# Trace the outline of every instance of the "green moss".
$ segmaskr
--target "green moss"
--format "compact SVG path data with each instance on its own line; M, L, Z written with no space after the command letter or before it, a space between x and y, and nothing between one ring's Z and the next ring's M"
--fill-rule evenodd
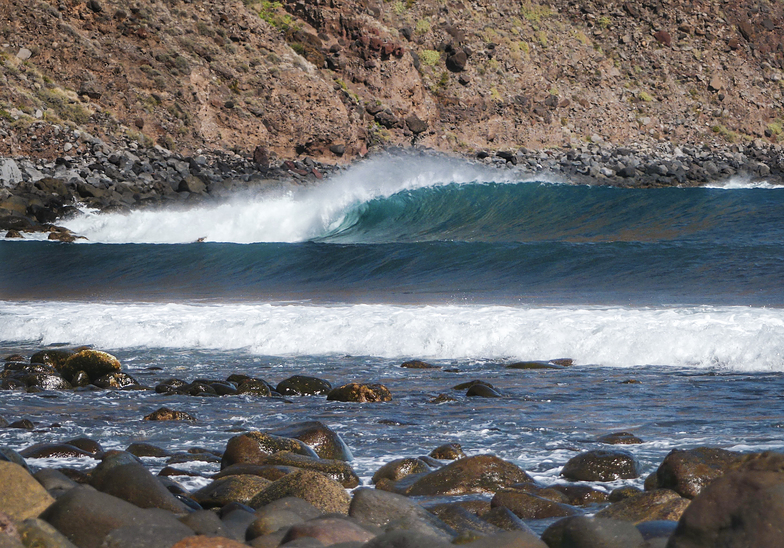
M596 24L602 29L606 29L611 24L611 20L610 17L606 16L601 16L596 19Z
M272 2L265 0L260 3L259 16L269 24L281 31L286 31L294 26L294 21L292 17L282 9L282 2Z
M407 10L407 6L402 2L398 0L393 4L392 8L393 12L397 15L401 15Z
M767 127L773 134L777 136L781 134L784 128L782 126L781 122L777 121L768 124Z
M77 124L84 124L88 122L90 117L90 112L83 107L79 102L71 98L61 90L56 88L51 88L43 87L36 91L37 98L50 109L53 111L56 116L63 120L71 121Z
M644 91L640 91L637 95L638 99L644 102L649 102L653 101L653 97L651 95Z
M731 143L737 142L739 138L737 133L730 130L721 124L717 124L711 128L713 132L720 135L727 141Z

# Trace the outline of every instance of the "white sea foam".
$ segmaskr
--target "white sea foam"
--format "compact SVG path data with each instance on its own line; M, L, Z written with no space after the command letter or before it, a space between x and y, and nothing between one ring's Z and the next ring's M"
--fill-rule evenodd
M762 189L784 189L784 185L771 183L765 180L758 180L754 181L744 177L737 177L737 176L721 182L706 185L702 188L712 189L729 190Z
M388 197L401 191L454 183L501 181L510 173L460 160L431 156L389 156L363 162L319 185L312 187L293 187L272 193L240 193L223 203L214 203L193 208L140 210L129 213L100 213L90 210L62 224L91 242L108 243L187 243L196 241L245 243L262 242L300 242L319 236L340 225L349 208L376 198Z
M97 304L56 302L14 303L0 301L0 343L18 342L92 344L105 349L144 347L161 348L191 348L249 352L260 355L314 355L341 354L432 359L535 359L570 357L578 363L620 367L655 365L682 367L712 367L742 371L784 371L784 309L729 307L660 308L588 307L522 307L459 305L439 306L358 305L329 306L256 304Z

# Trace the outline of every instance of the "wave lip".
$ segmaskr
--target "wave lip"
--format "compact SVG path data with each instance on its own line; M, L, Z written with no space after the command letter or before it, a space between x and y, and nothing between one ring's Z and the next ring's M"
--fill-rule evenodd
M572 358L578 363L615 367L658 365L680 368L706 367L740 371L784 371L784 309L733 307L644 308L610 307L530 307L455 305L422 306L370 305L313 306L304 304L237 304L225 305L170 304L0 303L0 343L68 344L91 344L104 349L151 348L203 349L277 356L345 354L394 358L502 360Z
M345 216L352 208L377 198L384 198L403 191L452 183L460 184L479 181L503 181L507 176L500 170L456 159L425 155L419 156L386 156L361 163L317 186L311 187L292 186L263 193L239 193L223 203L206 205L185 209L166 208L134 211L130 213L100 213L88 211L62 224L67 228L92 242L105 243L190 243L197 241L246 243L259 242L301 242L320 237L341 224Z

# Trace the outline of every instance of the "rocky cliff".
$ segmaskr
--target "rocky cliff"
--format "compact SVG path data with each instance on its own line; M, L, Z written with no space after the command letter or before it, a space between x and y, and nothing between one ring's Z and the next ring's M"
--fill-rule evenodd
M383 145L416 145L467 154L485 150L539 149L590 142L618 144L668 142L684 144L762 140L775 142L783 135L782 70L784 66L784 3L746 0L653 0L626 2L553 0L548 3L502 0L302 0L266 1L155 0L131 3L112 0L1 0L0 5L0 156L54 158L77 154L91 142L63 137L78 129L109 142L161 146L186 155L202 150L230 150L261 163L306 156L322 161L343 162Z

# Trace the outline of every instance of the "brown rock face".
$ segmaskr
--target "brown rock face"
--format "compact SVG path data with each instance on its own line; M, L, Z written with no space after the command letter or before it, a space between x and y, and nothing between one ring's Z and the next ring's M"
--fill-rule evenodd
M691 499L698 495L702 489L714 480L724 474L729 467L738 461L741 456L737 453L717 448L701 447L689 450L674 450L667 455L655 474L655 487L671 489L684 497Z
M412 496L458 495L473 493L493 493L502 488L517 483L533 482L532 478L523 470L517 466L492 455L479 455L457 460L417 480L406 490L405 494Z

